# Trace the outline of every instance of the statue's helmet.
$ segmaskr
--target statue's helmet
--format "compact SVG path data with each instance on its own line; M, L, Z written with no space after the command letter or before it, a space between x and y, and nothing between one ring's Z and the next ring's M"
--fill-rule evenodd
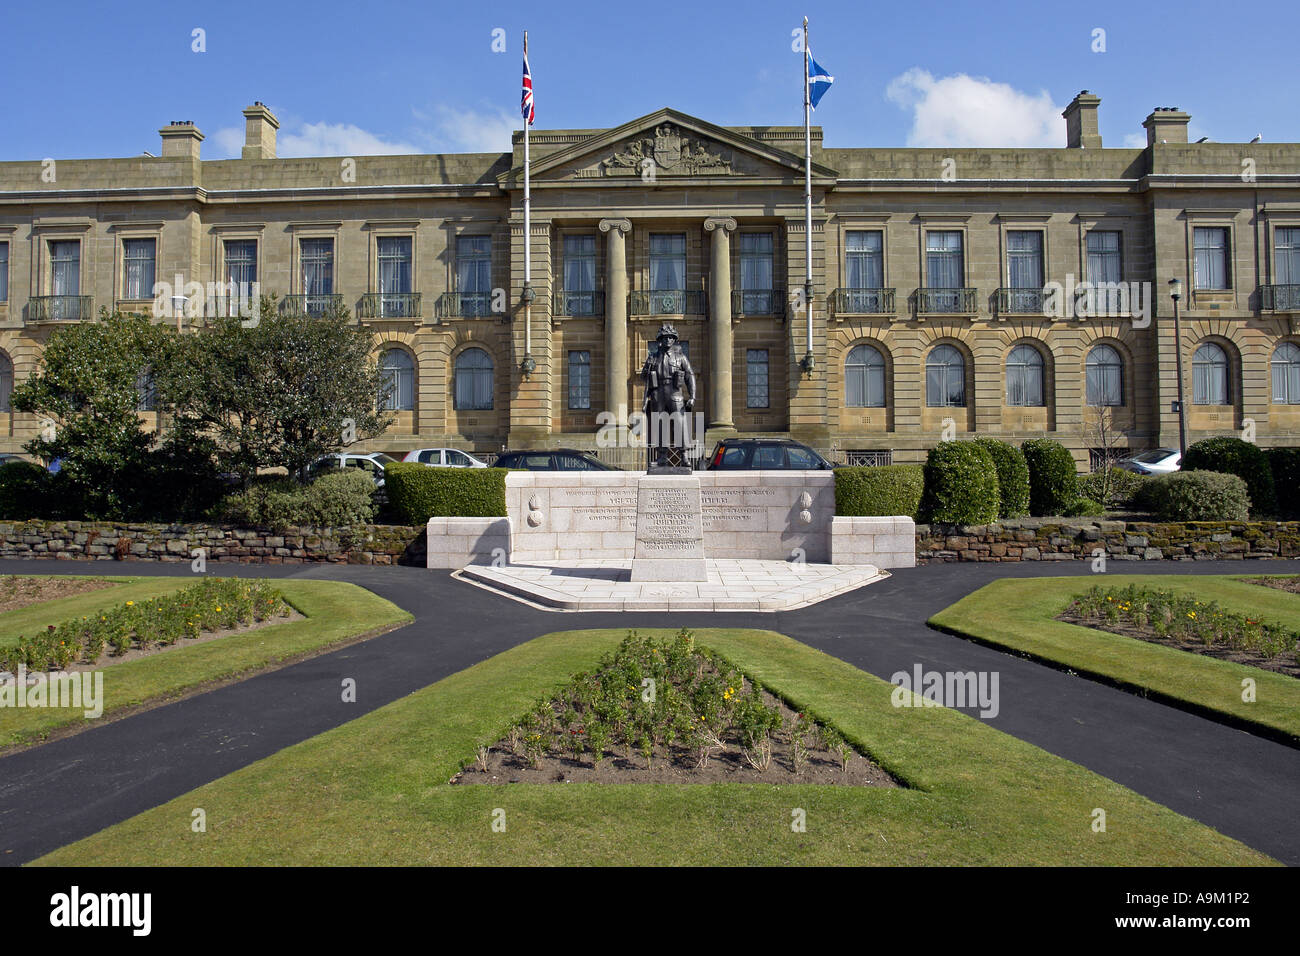
M678 334L671 323L664 323L661 327L656 337L656 342L663 343L665 339L671 339L673 343L680 341Z

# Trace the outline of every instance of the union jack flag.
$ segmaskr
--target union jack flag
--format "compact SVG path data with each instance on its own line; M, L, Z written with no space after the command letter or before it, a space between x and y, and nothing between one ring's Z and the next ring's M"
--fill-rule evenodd
M535 109L533 95L533 89L526 45L525 46L523 60L522 92L521 103L521 115L529 126L534 125L535 115Z

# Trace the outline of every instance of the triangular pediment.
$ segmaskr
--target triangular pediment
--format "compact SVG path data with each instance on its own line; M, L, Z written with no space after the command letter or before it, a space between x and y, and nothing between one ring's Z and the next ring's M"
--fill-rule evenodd
M710 123L666 107L613 129L581 137L578 141L532 159L530 174L533 185L578 181L635 182L696 179L735 178L785 182L804 178L804 157L748 135ZM499 178L502 188L521 188L523 169L518 165ZM814 181L835 181L836 171L814 162L811 169Z

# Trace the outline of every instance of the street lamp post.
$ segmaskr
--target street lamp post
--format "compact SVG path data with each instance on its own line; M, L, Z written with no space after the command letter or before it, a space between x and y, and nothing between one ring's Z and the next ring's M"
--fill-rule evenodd
M1186 453L1186 437L1184 399L1184 385L1181 337L1179 315L1179 301L1182 295L1182 279L1174 278L1169 281L1169 293L1173 303L1174 335L1174 343L1176 363L1177 389L1176 407L1178 416L1180 456Z

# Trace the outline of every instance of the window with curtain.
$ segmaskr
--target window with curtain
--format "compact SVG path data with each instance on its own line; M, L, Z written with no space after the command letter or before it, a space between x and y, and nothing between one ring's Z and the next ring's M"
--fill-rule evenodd
M880 289L883 285L883 233L878 230L854 230L846 233L846 280L848 288L856 290L871 290Z
M1225 290L1229 288L1228 247L1228 229L1223 227L1195 227L1193 231L1194 247L1194 290Z
M565 315L592 315L596 313L595 304L597 258L596 237L592 235L567 235L563 241L563 267L565 302Z
M485 316L489 314L491 293L491 236L468 235L457 237L457 290L460 295L460 307L462 316Z
M1086 235L1087 267L1087 280L1091 283L1107 282L1116 283L1121 281L1122 271L1121 244L1121 232L1111 230L1091 230Z
M10 400L11 394L14 384L14 371L12 361L6 353L0 350L0 413L6 413L12 411Z
M1300 404L1300 346L1292 342L1283 342L1275 349L1271 362L1273 404Z
M1200 405L1229 405L1228 357L1223 348L1213 343L1204 343L1196 349L1193 358L1193 403Z
M846 403L848 407L885 407L885 380L886 372L885 361L879 350L867 344L859 344L849 351L845 364L845 383Z
M932 350L926 360L926 405L932 407L965 407L965 374L964 360L958 349L950 345L939 345Z
M251 284L257 281L257 240L230 240L225 242L225 278L227 283L235 282L235 295L242 297L246 294L251 294Z
M304 297L305 311L310 315L321 315L327 310L330 296L333 292L334 252L334 240L330 238L304 238L300 242L301 291Z
M1275 272L1278 285L1300 285L1300 228L1289 227L1285 228L1277 228L1275 232Z
M143 369L138 375L136 380L137 400L137 410L149 412L157 410L157 392L153 374L150 369Z
M742 312L746 314L770 314L776 311L772 296L774 241L772 233L740 233L739 238L739 287L742 293Z
M156 266L156 240L152 238L137 238L123 240L124 275L123 300L144 300L154 298L154 290Z
M1044 280L1043 251L1043 232L1035 230L1014 230L1007 233L1008 279L1009 287L1015 289L1041 291Z
M568 352L568 408L573 409L591 409L591 361L590 352L586 350Z
M9 270L9 242L0 242L0 303L8 302Z
M409 296L412 291L413 255L413 239L408 236L377 237L376 244L378 279L378 291L380 295L380 315L385 316L402 316L409 310Z
M414 410L414 360L408 352L399 348L390 348L383 353L380 363L381 378L385 386L383 402L381 406L382 410Z
M769 407L770 398L769 391L769 352L765 349L747 349L747 374L746 378L747 396L747 408L758 409L765 409Z
M958 290L964 286L963 239L961 231L932 231L926 233L926 287L930 290ZM949 292L931 293L929 297L929 310L939 312L958 312L961 307L961 296L957 291Z
M1042 354L1031 345L1021 344L1012 349L1007 358L1006 369L1007 406L1040 407L1045 405L1044 392L1044 360Z
M686 238L684 234L650 234L650 291L684 291L686 287Z
M79 295L80 256L80 240L62 240L50 242L51 268L51 295L61 297L75 297ZM50 316L55 319L72 318L79 316L79 306L73 302L63 298L55 300L50 311Z
M484 350L477 348L470 348L463 351L455 360L454 383L454 409L464 411L493 409L494 367L491 359Z
M1086 391L1086 405L1095 407L1106 406L1119 406L1123 404L1123 366L1120 354L1111 346L1102 344L1094 347L1089 351L1085 365Z

